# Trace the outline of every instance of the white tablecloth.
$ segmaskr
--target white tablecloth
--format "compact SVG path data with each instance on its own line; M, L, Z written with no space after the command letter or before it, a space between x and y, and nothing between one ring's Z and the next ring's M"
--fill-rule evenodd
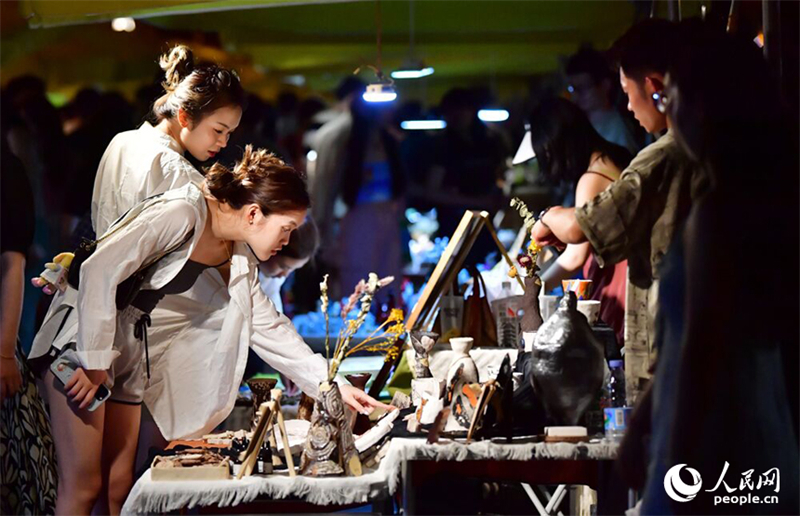
M285 474L275 474L268 476L250 476L240 480L177 482L152 482L149 470L135 484L122 509L122 514L160 513L198 506L216 506L227 507L266 497L277 499L294 496L319 505L363 503L397 492L400 486L402 463L409 460L479 460L483 459L506 460L558 459L565 460L613 460L616 456L617 444L605 441L589 444L547 443L500 444L487 441L475 442L468 445L447 440L435 445L428 445L424 439L411 439L395 438L390 442L388 452L377 469L359 477L318 478L299 476L292 478Z
M486 347L471 349L470 354L479 372L479 382L485 382L495 377L490 374L490 368L494 370L495 376L506 354L510 356L512 368L516 361L518 350L509 348ZM449 344L439 344L430 352L429 361L429 367L434 377L440 379L445 379L450 366L457 357L456 353L451 349ZM406 358L413 367L415 352L410 349L405 351Z

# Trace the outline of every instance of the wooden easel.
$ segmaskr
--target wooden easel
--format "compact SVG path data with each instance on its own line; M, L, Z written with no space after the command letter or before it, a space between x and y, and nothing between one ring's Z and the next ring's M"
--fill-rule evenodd
M242 453L242 465L236 479L251 475L256 464L259 451L264 442L265 438L269 440L270 446L276 450L272 455L273 459L273 465L282 465L277 455L277 442L275 435L275 429L274 420L277 420L278 425L281 435L285 458L290 478L296 476L294 464L290 449L284 420L280 404L282 393L281 389L272 389L271 394L271 400L262 404L259 408L259 421L246 451Z
M432 273L417 303L406 321L406 327L409 331L419 329L428 329L433 324L441 296L456 278L482 229L488 230L508 266L514 266L513 261L499 240L487 211L466 211ZM370 396L377 398L387 383L390 375L399 362L405 340L400 338L396 344L399 352L394 360L385 363L373 382L369 391ZM517 280L524 289L522 279L517 275Z

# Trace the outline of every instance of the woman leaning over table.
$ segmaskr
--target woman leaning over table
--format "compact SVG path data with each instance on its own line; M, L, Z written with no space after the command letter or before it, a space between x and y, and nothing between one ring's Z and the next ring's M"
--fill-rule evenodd
M278 252L306 216L309 200L303 176L264 150L254 151L249 147L233 172L218 164L212 167L200 187L191 183L143 201L116 223L81 267L77 308L79 321L74 350L81 367L65 387L65 397L49 371L45 379L50 396L56 447L64 478L57 506L57 513L88 513L103 490L108 492L111 512L117 512L129 490L140 408L146 390L160 393L147 399L155 419L167 439L207 432L231 411L244 369L248 345L276 369L297 383L307 393L316 398L319 383L327 377L326 361L307 347L287 318L279 314L261 290L257 277L258 265ZM182 347L191 340L203 343L204 353L183 354L180 361L169 355L152 365L147 358L146 317L165 294L178 294L191 286L203 270L229 263L227 285L230 301L225 308L186 329L169 349ZM148 269L144 286L129 306L118 312L115 307L117 285L157 257L164 256ZM348 385L342 387L343 400L360 411L379 404ZM85 410L101 383L111 384L111 399L93 412ZM129 407L134 417L122 419L108 418L108 407L122 404ZM105 486L101 471L114 467L129 474L113 476Z

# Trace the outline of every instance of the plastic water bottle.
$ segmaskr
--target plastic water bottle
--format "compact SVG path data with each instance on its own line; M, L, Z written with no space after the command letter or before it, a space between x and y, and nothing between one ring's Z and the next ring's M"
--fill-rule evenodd
M614 360L609 361L610 373L609 379L606 387L607 405L604 409L604 420L605 434L607 438L617 441L621 440L624 434L631 409L626 407L625 380L622 360Z
M500 347L515 348L519 347L520 335L520 321L517 310L519 296L514 296L512 292L510 282L504 281L502 284L502 289L498 299L494 303L494 308L496 312L496 321L498 337L498 343Z

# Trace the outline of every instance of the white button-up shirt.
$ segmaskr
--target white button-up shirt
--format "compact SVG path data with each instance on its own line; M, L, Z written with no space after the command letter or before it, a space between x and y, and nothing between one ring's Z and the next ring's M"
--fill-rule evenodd
M218 271L206 270L189 291L178 296L166 296L151 315L153 323L148 332L151 373L143 398L165 438L171 439L201 435L216 427L232 411L246 364L248 345L269 364L298 384L308 395L317 398L319 383L327 377L326 360L311 351L285 316L279 314L261 290L258 280L258 262L244 243L236 243L231 262L230 281L226 287ZM167 201L147 201L127 214L135 220L98 245L96 252L82 265L80 294L71 289L55 298L29 356L41 356L52 344L59 348L69 342L77 342L78 356L86 369L107 369L119 352L113 349L116 312L115 301L116 286L159 252L183 240L191 227L196 229L191 243L163 258L153 268L144 287L157 289L167 284L183 267L204 229L208 209L201 191L194 185L204 179L180 153L178 143L146 123L142 128L117 135L105 153L95 183L92 217L99 234L136 203L167 188L187 185L166 194Z
M200 185L203 180L202 176L183 155L183 149L172 137L145 122L139 129L120 133L113 138L103 155L96 175L92 200L92 224L97 236L102 235L114 221L131 208L149 196L180 187L190 182Z

